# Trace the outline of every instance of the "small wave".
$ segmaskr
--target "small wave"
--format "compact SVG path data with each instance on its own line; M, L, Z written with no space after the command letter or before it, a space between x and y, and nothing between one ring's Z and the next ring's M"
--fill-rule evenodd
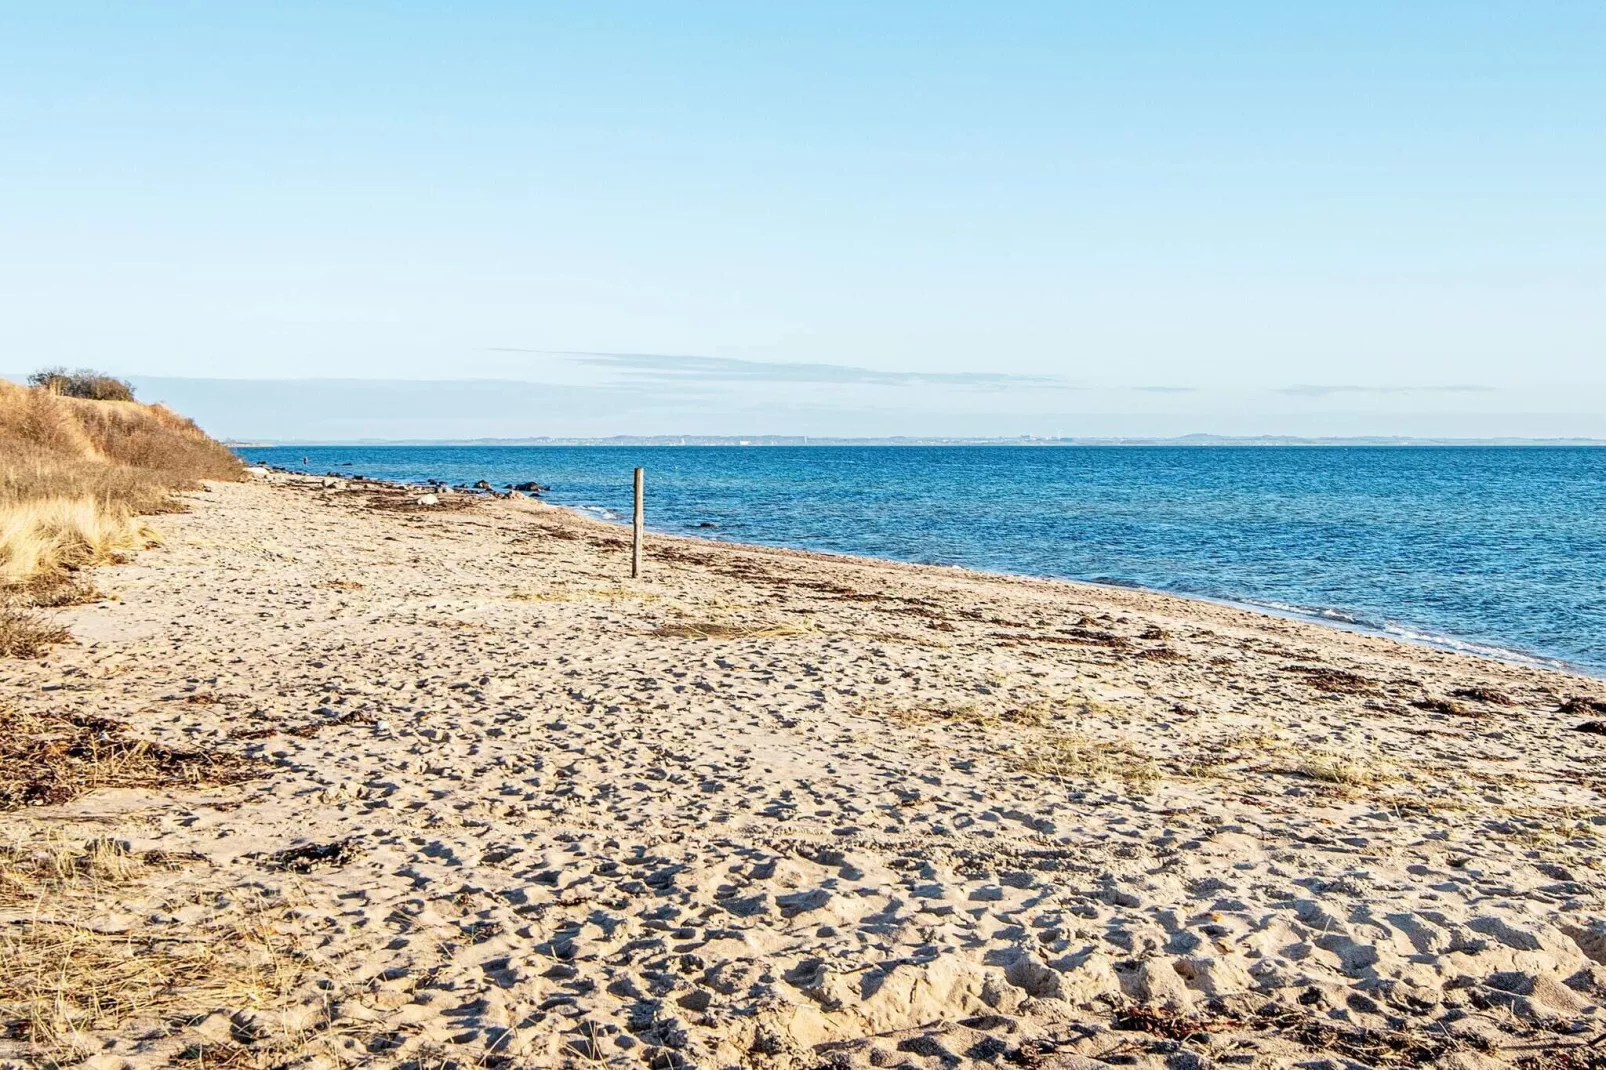
M1577 671L1576 667L1561 659L1548 658L1514 648L1468 640L1409 626L1393 621L1376 622L1355 614L1333 608L1304 606L1265 599L1231 599L1239 604L1279 614L1317 620L1347 629L1379 632L1401 640L1466 654L1564 671Z
M1315 614L1322 619L1361 626L1365 624L1362 618L1336 610L1324 609Z
M621 514L605 506L591 505L580 505L572 507L578 512L610 523L624 523L623 518Z
M1553 669L1576 671L1574 666L1562 659L1549 658L1517 649L1453 637L1439 633L1429 632L1389 621L1381 628L1386 634L1408 641L1421 643L1461 653Z
M1231 600L1241 604L1285 614L1314 619L1368 630L1383 631L1385 626L1352 612L1331 607L1311 606L1287 603L1266 599L1243 598Z
M1092 576L1086 582L1108 586L1115 586L1129 589L1144 590L1151 589L1142 584L1132 580L1117 577L1099 576Z

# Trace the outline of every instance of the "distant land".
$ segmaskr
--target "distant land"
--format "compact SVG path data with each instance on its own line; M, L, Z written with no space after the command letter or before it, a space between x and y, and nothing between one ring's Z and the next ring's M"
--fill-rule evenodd
M1585 438L1427 438L1392 436L1318 438L1287 436L1228 436L1195 434L1173 437L1052 437L1030 436L979 438L894 436L858 438L766 435L732 436L666 435L649 436L492 438L440 440L426 439L358 439L335 441L298 440L224 441L233 448L301 446L526 446L667 447L910 446L1114 446L1285 447L1289 446L1460 447L1497 446L1554 447L1606 446L1606 440Z
M725 379L677 375L674 366L655 379L645 371L581 365L567 370L589 381L458 380L242 379L128 376L141 401L162 403L190 417L216 439L256 443L615 445L1243 445L1590 445L1606 443L1606 388L1578 387L1565 395L1571 412L1552 411L1556 397L1539 393L1459 390L1227 386L1178 392L1122 387L1074 387L921 380L914 372L890 384L883 377L847 382L771 382L744 363Z

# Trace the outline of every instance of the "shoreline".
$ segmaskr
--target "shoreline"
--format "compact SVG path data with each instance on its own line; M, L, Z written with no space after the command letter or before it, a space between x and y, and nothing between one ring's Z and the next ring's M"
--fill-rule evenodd
M1606 1027L1606 759L1588 718L1606 718L1598 682L1171 594L669 535L650 535L647 575L631 582L625 531L561 506L460 494L423 507L409 486L276 474L187 496L191 512L160 518L165 543L94 576L116 599L61 611L78 641L38 662L0 662L0 709L149 742L153 754L191 754L187 781L111 787L7 815L13 861L44 851L121 852L92 886L61 885L0 906L6 931L46 962L65 925L85 944L165 969L174 949L208 948L204 974L159 1014L83 1012L59 1043L87 1043L91 1067L163 1065L182 1054L241 1065L414 1067L446 1060L560 1067L993 1067L1007 1062L1094 1069L1115 1052L1140 1067L1304 1064L1315 1058L1504 1070L1537 1053L1583 1052ZM58 965L37 974L45 1006L64 1005ZM2 1036L0 1058L30 1058L25 1036Z
M1327 616L1325 612L1279 607L1246 600L1176 591L1130 581L1089 579L981 569L963 565L905 561L876 555L814 550L804 547L741 542L714 535L700 536L649 528L645 532L652 537L679 539L752 550L789 550L831 560L872 562L921 568L948 569L977 576L1021 580L1038 580L1072 585L1135 591L1170 598L1199 602L1279 619L1312 624L1355 634L1387 639L1402 644L1561 673L1606 682L1606 671L1597 672L1565 660L1480 642L1427 634L1403 634L1384 626ZM574 506L542 501L544 505L568 511L578 517L629 530L629 521L592 517L583 510L600 507Z
M862 561L955 570L976 575L1125 589L1243 610L1275 618L1311 623L1357 634L1374 636L1409 645L1573 675L1606 683L1606 669L1597 670L1559 658L1456 636L1413 631L1401 624L1394 629L1367 621L1340 619L1338 610L1317 610L1270 605L1250 600L1177 591L1121 580L1103 580L973 568L963 565L907 561L878 555L816 550L800 546L743 542L716 535L698 535L649 527L645 528L648 536L751 549L779 549L814 555L826 560ZM630 530L630 522L603 506L552 503L536 497L541 504L566 511L580 519ZM364 483L423 491L435 489L433 484L365 478ZM289 476L308 476L305 472L269 464L271 470ZM618 519L595 515L592 511L607 512ZM482 493L460 487L458 493ZM329 476L308 478L349 478Z
M1073 585L1128 590L1241 610L1274 618L1319 625L1350 633L1388 639L1394 642L1510 664L1548 670L1606 682L1606 670L1598 671L1561 659L1476 641L1422 633L1407 634L1368 622L1339 619L1335 610L1317 611L1294 607L1284 608L1248 600L1178 591L1121 580L1104 580L980 569L969 566L907 561L874 555L812 550L804 547L739 542L713 535L699 536L659 530L647 527L647 534L657 537L686 539L748 549L786 549L830 559L857 560L925 568L950 569L975 575L1011 579L1048 581ZM582 517L629 530L629 522L592 517L583 510L598 507L574 506L542 502Z

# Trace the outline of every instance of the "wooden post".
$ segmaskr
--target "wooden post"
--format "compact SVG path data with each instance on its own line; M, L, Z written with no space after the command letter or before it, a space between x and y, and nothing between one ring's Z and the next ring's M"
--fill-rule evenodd
M644 469L637 466L634 470L634 495L633 538L631 576L636 579L640 576L643 550L644 505L643 482Z

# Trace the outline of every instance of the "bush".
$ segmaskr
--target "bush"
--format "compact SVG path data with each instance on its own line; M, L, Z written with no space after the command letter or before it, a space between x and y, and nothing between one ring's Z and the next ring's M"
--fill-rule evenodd
M131 383L87 368L71 372L61 366L42 370L29 376L29 385L57 395L88 400L105 401L134 401L134 393Z

